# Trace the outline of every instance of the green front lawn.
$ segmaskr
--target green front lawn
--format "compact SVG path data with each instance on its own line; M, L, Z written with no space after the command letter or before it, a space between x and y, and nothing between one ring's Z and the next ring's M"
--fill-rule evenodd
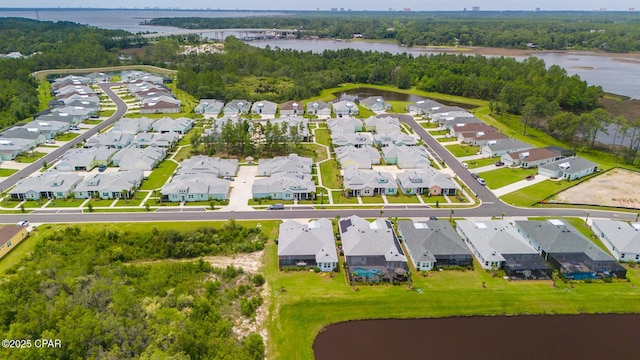
M479 146L475 146L464 144L455 144L451 145L446 145L445 148L446 148L456 157L463 157L475 155L480 151L480 147Z
M291 200L276 200L268 199L264 198L266 199L251 199L248 201L248 205L253 206L264 206L276 204L284 204L293 205L295 201Z
M180 140L179 139L178 146L190 145L191 143L191 139L195 136L200 136L204 133L202 127L197 126L193 126Z
M332 196L334 204L358 204L358 200L357 197L348 197L344 196L340 190L335 190L337 191L332 191Z
M141 192L139 191L135 193L133 198L127 199L122 198L117 201L115 205L115 207L116 207L139 206L147 195L149 193L147 192Z
M8 177L19 171L20 170L14 169L0 169L0 177Z
M361 197L363 205L364 204L384 204L384 201L380 195L375 195L377 196L363 196Z
M527 207L532 206L545 199L563 190L576 184L576 181L570 182L565 180L555 181L547 180L507 194L500 197L503 202L516 206L520 206Z
M176 162L168 160L164 160L156 169L155 168L149 176L148 179L144 180L139 190L152 190L160 188L164 185L169 178L175 171L178 166Z
M320 163L320 170L322 178L322 182L323 186L328 188L335 189L341 189L343 184L339 167L338 162L334 159L330 159L330 160Z
M46 153L38 152L27 152L17 156L14 160L15 162L22 163L32 163L47 155Z
M421 203L416 195L407 195L403 194L399 189L398 191L398 195L388 195L386 196L388 203Z
M419 123L423 128L428 129L434 129L439 127L439 124L431 122L425 121L426 122L421 122Z
M438 196L430 196L426 194L421 194L424 203L432 205L438 204L439 205L449 204L448 203L447 199L443 196L442 195Z
M85 208L88 207L89 204L94 207L107 207L111 205L115 200L111 199L92 199L92 200L88 202L85 206Z
M86 199L53 199L47 206L47 208L56 208L60 207L65 208L75 207L79 207Z
M316 143L328 146L332 145L331 144L331 137L328 129L317 129L313 132L315 132L315 139Z
M496 157L494 158L485 158L466 161L468 168L471 169L482 167L494 164L500 160L500 158Z
M433 136L439 136L451 134L449 130L432 130L427 132Z
M455 137L440 137L442 138L437 138L436 140L441 143L445 143L458 141L459 140Z
M89 125L96 125L102 123L103 120L89 119L91 120L84 120L83 123Z
M537 175L537 168L526 169L520 168L502 167L497 169L481 173L481 177L485 179L487 186L491 189L496 189L516 182L521 180L525 180L526 177L530 175Z
M117 110L102 110L104 111L100 111L99 116L102 117L108 117L112 116L115 112Z
M60 134L55 137L56 140L59 141L70 141L80 135L76 133L63 133L65 134Z
M268 351L271 359L313 359L313 340L325 325L351 320L382 318L419 318L479 315L581 313L624 313L640 311L640 302L636 301L640 294L640 271L636 268L628 270L632 286L627 282L576 284L571 285L559 282L554 289L551 281L507 281L484 270L431 272L424 277L414 273L412 288L402 285L356 286L357 291L346 284L344 270L332 277L311 272L280 272L277 268L277 245L268 244L265 255L265 276L270 286L271 296L270 309L273 316L267 320L267 330L269 334Z

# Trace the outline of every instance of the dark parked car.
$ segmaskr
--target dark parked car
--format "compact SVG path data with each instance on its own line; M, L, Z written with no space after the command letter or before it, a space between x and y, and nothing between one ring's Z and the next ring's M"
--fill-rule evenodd
M100 172L104 172L106 170L107 166L103 165L99 167L98 170Z
M435 216L430 216L430 218L428 219L433 220L437 220L439 219Z
M472 178L477 179L479 178L479 175L475 173L471 173Z
M504 162L499 161L495 163L495 166L500 167L505 165Z
M533 180L535 179L535 175L530 175L526 177L526 180Z

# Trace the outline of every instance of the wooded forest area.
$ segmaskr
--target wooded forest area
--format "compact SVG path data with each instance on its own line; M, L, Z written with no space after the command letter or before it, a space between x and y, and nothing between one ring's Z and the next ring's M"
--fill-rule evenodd
M625 12L470 12L372 12L350 11L346 12L301 12L288 15L239 18L230 17L220 18L158 18L150 20L147 24L170 26L192 29L260 28L298 29L298 37L311 36L348 39L359 33L364 39L395 39L399 45L414 46L422 45L437 46L479 46L503 48L559 50L563 49L586 50L599 50L611 52L631 52L640 50L640 19L637 14Z
M2 359L77 359L100 358L123 359L137 358L208 359L216 358L263 360L264 344L260 334L252 333L241 339L232 330L234 318L253 318L257 307L263 302L260 291L265 279L260 274L248 275L240 268L215 269L205 260L178 262L174 261L143 263L130 262L137 260L185 259L209 255L220 255L261 250L266 242L266 235L257 228L247 228L231 220L220 228L204 227L185 232L172 230L123 231L107 227L92 228L85 227L47 226L37 230L48 233L35 245L35 250L13 267L0 285L0 332L8 339L63 339L63 348L0 349Z

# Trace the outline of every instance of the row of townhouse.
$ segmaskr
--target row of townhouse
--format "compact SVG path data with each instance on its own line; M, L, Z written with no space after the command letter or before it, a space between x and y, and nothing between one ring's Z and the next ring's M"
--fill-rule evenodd
M395 177L391 173L374 170L364 170L351 167L346 167L343 172L343 183L345 194L351 196L398 195L398 188L403 194L408 195L424 194L429 196L450 195L456 195L460 190L460 186L453 180L451 176L440 172L432 168L426 168L413 170L409 170L396 174Z
M252 189L253 199L259 199L290 200L310 200L315 198L316 186L311 174L313 163L312 159L298 156L297 154L290 154L289 156L270 159L260 159L258 165L258 176L268 176L264 178L255 179Z
M78 199L98 198L108 199L131 198L143 179L143 172L139 170L131 170L118 172L90 174L86 178L76 173L70 172L64 172L52 169L33 177L28 177L21 180L8 192L10 199L18 201L27 200L41 200L63 199L73 196Z
M278 239L278 260L280 268L297 267L317 267L322 271L333 271L338 265L338 250L343 251L350 278L356 281L389 281L401 279L408 269L407 256L418 271L424 271L455 266L473 266L473 256L481 267L487 270L504 270L508 277L515 280L550 279L554 269L567 278L577 280L611 277L624 278L627 270L564 220L523 220L512 223L505 220L457 220L454 227L446 220L402 220L397 223L398 237L389 221L382 219L369 222L354 215L338 220L338 233L343 247L337 246L331 220L325 218L302 223L293 219L281 223ZM621 246L627 251L625 261L639 261L638 249L640 245L640 224L598 219L593 224L594 230L610 249ZM405 244L407 255L400 245L400 239Z
M140 114L147 114L172 113L180 113L182 102L174 97L171 91L163 84L168 80L162 77L145 72L139 71L129 71L121 73L121 76L123 85L131 95L140 102Z
M576 156L572 152L556 147L536 148L532 145L501 133L495 128L474 117L471 113L459 107L443 105L431 100L424 100L408 106L408 110L418 114L422 114L445 129L449 130L451 136L456 137L458 141L481 147L482 155L489 157L500 157L499 161L508 166L517 166L525 168L538 168L538 174L552 178L560 178L568 180L575 180L598 171L598 164Z
M70 75L53 81L51 93L57 98L49 103L49 109L36 115L34 120L24 125L12 127L0 133L0 160L12 160L21 153L30 151L47 142L53 141L56 136L69 131L72 126L76 126L82 121L98 113L100 100L88 85L95 83L95 79L90 77Z
M189 202L215 200L224 200L228 199L230 188L230 178L236 175L238 168L238 159L225 159L203 156L195 156L181 162L170 182L165 183L160 191L163 201L176 202Z
M195 109L196 113L201 114L206 118L216 118L222 113L226 116L237 116L243 114L251 114L260 116L264 118L274 118L278 112L282 116L301 116L305 114L305 104L299 101L289 101L279 104L266 100L262 100L253 102L243 99L234 99L227 103L221 100L213 99L201 99L199 104ZM321 118L327 118L334 114L338 117L359 115L357 103L352 101L338 101L331 103L316 101L306 103L306 113ZM373 111L384 111L390 109L391 105L383 100L381 96L373 96L359 101L362 106Z

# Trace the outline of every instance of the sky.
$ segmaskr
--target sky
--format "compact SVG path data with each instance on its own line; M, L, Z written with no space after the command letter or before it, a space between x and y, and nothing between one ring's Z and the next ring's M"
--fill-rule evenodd
M412 10L425 11L462 10L466 7L469 11L474 6L480 6L480 10L533 10L538 7L542 10L595 10L604 8L611 11L626 11L630 8L637 8L636 11L640 12L640 1L636 0L555 0L436 0L320 0L312 1L290 0L245 0L231 3L222 1L188 0L115 0L103 1L81 0L61 0L54 2L47 0L0 0L0 7L11 8L48 8L55 7L68 8L73 7L96 8L174 8L187 9L260 10L316 10L319 6L322 11L332 8L340 8L356 10L381 10L409 8Z

